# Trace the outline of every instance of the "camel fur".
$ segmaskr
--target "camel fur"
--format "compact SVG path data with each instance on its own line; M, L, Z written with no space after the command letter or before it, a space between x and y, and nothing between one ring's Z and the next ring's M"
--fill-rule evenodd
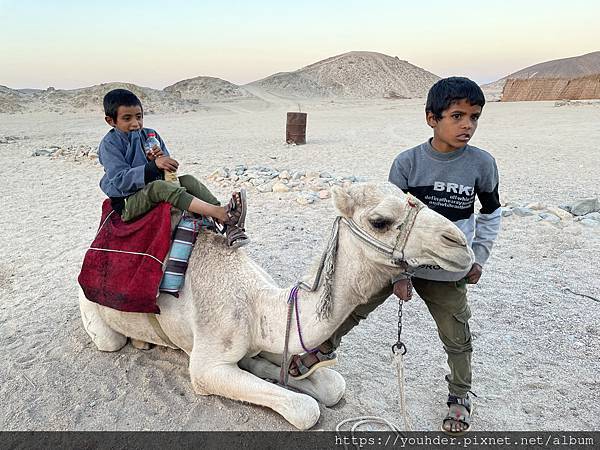
M322 368L306 379L298 381L290 379L290 386L305 393L287 390L262 378L278 379L280 359L284 346L287 300L291 287L282 288L242 250L232 251L224 245L221 237L206 233L200 236L191 256L184 287L180 298L162 294L157 300L162 313L155 316L169 342L163 339L146 314L120 312L88 301L80 290L80 309L84 328L100 351L117 351L125 345L129 336L140 349L145 342L182 349L189 355L189 370L193 388L199 395L217 395L272 408L298 429L305 430L315 425L320 414L317 400L328 406L337 403L345 392L345 380L334 370ZM358 305L366 302L402 271L387 257L368 246L340 223L337 255L331 295L332 307L329 319L320 318L317 312L322 286L314 292L299 291L300 319L304 341L308 348L316 347L328 338ZM390 246L395 245L399 225L408 206L405 195L392 184L359 184L345 189L333 188L333 200L339 214L352 219L367 233ZM473 263L473 254L462 232L451 222L428 208L419 211L405 247L405 260L414 267L424 264L437 264L448 271L467 271ZM294 354L303 353L297 330L293 325L290 334L289 353ZM312 285L314 272L303 280Z

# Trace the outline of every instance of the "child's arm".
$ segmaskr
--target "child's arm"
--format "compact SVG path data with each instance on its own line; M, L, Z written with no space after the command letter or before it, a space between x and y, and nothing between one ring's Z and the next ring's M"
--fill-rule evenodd
M403 192L408 193L408 171L406 167L408 161L403 161L402 153L396 157L391 166L388 179L389 181L401 189Z
M475 234L472 246L475 256L475 263L482 267L489 257L495 240L499 234L501 222L501 210L498 191L499 179L497 166L494 160L489 171L476 189L477 196L482 206L479 212L476 216L475 230Z
M126 161L123 153L117 143L107 140L103 140L99 148L99 156L100 162L103 166L107 177L113 186L120 191L124 197L144 187L148 180L153 180L161 175L154 161L150 161L144 165L133 167Z

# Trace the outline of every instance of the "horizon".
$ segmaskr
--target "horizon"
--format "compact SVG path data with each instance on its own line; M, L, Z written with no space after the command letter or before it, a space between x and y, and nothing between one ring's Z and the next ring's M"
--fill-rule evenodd
M48 3L32 0L0 0L0 19L4 24L0 31L2 69L0 73L0 84L13 89L74 89L112 82L130 83L159 90L180 81L201 76L220 78L240 86L280 72L291 72L324 59L351 51L369 51L397 57L441 77L456 75L468 76L480 85L495 81L523 68L547 61L578 56L597 51L593 46L600 42L600 30L580 18L599 16L600 4L583 0L573 0L567 5L557 0L524 2L509 0L499 6L491 2L464 0L458 9L439 0L417 5L383 0L366 5L356 0L323 4L309 0L298 6L287 6L284 10L272 0L252 4L236 1L219 4L190 5L182 0L172 0L167 8L156 0L147 1L143 8L111 2L100 4L84 4L71 0Z

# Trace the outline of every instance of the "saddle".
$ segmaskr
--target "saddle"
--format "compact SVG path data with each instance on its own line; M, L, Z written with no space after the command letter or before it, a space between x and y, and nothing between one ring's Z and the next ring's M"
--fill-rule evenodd
M78 281L87 299L101 305L125 312L150 313L157 314L161 313L156 300L161 291L177 297L182 286L190 255L200 230L208 230L217 232L214 221L207 217L191 215L163 202L141 217L133 221L125 223L113 209L108 199L102 204L102 214L99 228L94 240L85 255Z

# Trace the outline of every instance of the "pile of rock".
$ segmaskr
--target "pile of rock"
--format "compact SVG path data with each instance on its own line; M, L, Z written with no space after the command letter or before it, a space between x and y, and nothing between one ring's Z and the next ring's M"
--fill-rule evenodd
M536 216L537 220L543 221L558 225L571 220L580 223L585 226L594 227L600 226L600 202L598 198L588 198L575 201L571 203L557 206L547 206L539 202L521 204L513 202L507 202L502 208L502 215L506 217L514 215L521 217Z
M16 136L12 136L6 135L8 136L0 136L0 144L11 144L25 138L24 137Z
M31 156L45 156L54 159L62 158L73 161L92 161L97 164L98 158L97 147L83 145L69 146L64 146L52 145L48 147L37 149L32 152Z
M208 176L209 180L219 183L224 187L240 187L253 188L260 193L280 193L297 192L296 202L304 205L311 204L318 200L331 198L330 188L335 185L343 187L348 187L354 183L366 181L365 177L349 176L337 176L328 172L283 169L279 170L271 167L238 165L232 168L222 167L217 169Z

